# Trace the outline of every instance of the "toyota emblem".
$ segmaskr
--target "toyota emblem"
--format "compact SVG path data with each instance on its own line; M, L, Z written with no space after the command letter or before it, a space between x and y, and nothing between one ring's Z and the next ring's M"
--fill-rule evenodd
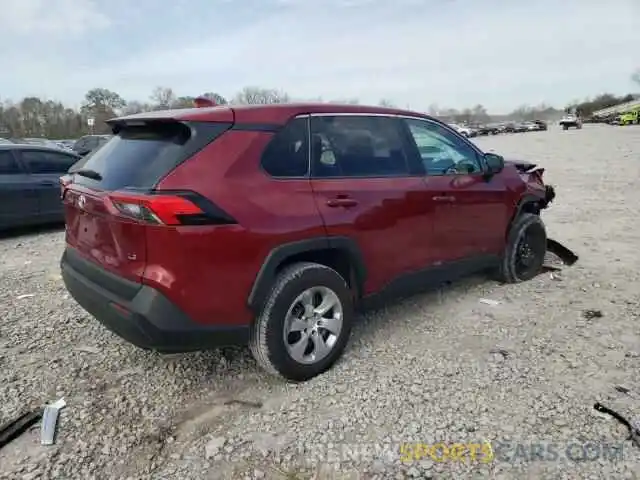
M79 208L83 210L85 208L86 202L86 197L83 195L79 195L77 203Z

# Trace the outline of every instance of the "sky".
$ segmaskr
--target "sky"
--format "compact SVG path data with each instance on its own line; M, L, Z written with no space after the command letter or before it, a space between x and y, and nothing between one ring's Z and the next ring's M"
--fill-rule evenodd
M503 113L523 104L549 103L563 108L569 102L607 91L619 94L640 90L629 77L640 65L640 0L193 0L3 0L0 18L0 99L18 99L30 95L63 101L71 106L79 106L87 90L100 86L117 92L127 100L147 101L155 86L171 87L177 95L194 96L213 90L228 98L247 85L285 90L292 98L333 100L357 98L363 103L377 103L384 98L403 108L425 111L432 105L459 108L482 104L491 112Z

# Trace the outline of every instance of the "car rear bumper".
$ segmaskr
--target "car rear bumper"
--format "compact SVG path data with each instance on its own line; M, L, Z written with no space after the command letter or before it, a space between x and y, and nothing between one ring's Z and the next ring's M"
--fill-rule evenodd
M66 288L77 303L104 325L108 329L125 340L141 348L167 353L175 353L204 350L222 346L247 344L249 337L249 326L202 325L195 323L173 303L158 291L148 286L127 280L110 273L94 263L86 261L74 249L67 247L61 259L61 272Z

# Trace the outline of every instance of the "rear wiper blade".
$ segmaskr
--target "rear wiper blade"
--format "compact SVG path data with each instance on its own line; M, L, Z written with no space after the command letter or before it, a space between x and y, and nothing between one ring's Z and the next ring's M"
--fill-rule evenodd
M76 174L82 176L98 181L102 180L102 175L99 173L93 170L89 169L80 169L78 170L70 173Z

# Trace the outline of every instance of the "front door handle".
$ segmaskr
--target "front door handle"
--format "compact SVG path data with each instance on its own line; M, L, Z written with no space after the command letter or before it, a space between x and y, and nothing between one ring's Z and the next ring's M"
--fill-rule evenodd
M333 199L329 199L326 203L328 207L335 208L341 207L348 208L354 207L358 205L357 201L351 198L335 198Z
M450 202L448 203L455 202L455 200L456 200L454 196L447 196L443 195L441 196L434 196L433 195L432 200L440 202Z

